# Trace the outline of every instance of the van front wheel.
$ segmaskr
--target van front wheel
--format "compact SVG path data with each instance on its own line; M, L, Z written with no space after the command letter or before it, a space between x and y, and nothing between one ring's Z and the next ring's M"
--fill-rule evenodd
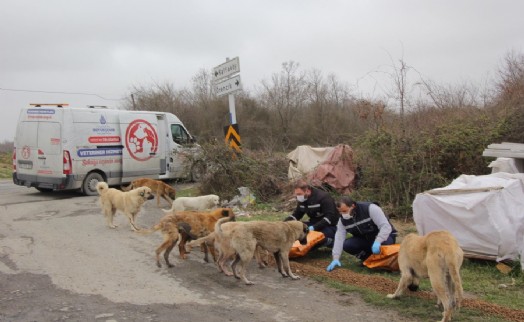
M204 162L200 161L198 161L194 163L191 169L190 177L191 181L196 182L200 182L202 179L206 171L206 168Z
M98 193L96 189L96 186L98 182L103 182L104 180L101 174L100 174L96 172L92 172L88 174L84 180L82 187L82 191L85 195L89 196L93 196L98 195Z

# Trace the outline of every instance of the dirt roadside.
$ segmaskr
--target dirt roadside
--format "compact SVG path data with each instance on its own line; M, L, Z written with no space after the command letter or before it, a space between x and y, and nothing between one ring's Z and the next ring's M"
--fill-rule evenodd
M410 321L392 310L378 309L364 302L358 294L343 294L305 277L295 281L280 276L274 268L258 269L254 263L247 274L257 285L248 286L231 277L227 277L217 271L213 264L203 263L203 256L198 250L191 253L188 260L181 260L176 249L170 258L176 267L169 269L155 267L154 251L161 241L161 236L157 234L145 236L132 232L124 216L117 216L115 222L119 227L115 230L106 227L96 197L83 197L73 193L65 193L48 195L0 181L0 321L308 321ZM138 220L140 227L151 227L164 214L153 202L148 202Z

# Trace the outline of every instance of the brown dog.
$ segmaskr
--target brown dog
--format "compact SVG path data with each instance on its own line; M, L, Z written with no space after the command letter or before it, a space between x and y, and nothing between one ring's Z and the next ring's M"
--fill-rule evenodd
M226 217L235 217L231 208L219 208L211 211L204 211L200 212L196 211L183 211L171 213L164 216L157 225L142 233L147 234L167 227L167 229L177 230L177 232L172 234L178 238L178 231L180 237L179 248L180 257L186 260L186 242L191 239L201 238L208 235L214 231L216 222L221 218ZM215 252L214 247L203 244L203 247L205 255L205 261L208 262L208 252L210 251L214 257ZM190 228L179 231L177 225L180 223L185 223ZM164 256L168 256L172 248L170 249L166 249L167 255L165 253ZM165 222L170 223L170 225L166 225ZM176 239L174 243L176 245Z
M155 180L147 178L140 178L132 181L130 185L126 187L122 187L122 191L128 191L135 188L142 187L149 187L153 193L157 196L157 207L160 207L160 198L162 198L168 202L171 208L173 202L176 197L176 190L172 187L164 182L159 180Z
M437 304L444 308L442 322L450 321L453 309L459 307L463 296L463 291L460 274L460 270L463 260L463 252L454 236L446 231L434 231L424 236L419 236L413 233L406 236L401 243L398 260L401 276L398 287L395 293L386 295L389 298L398 298L408 288L412 291L417 291L420 277L429 277L431 285L437 297Z
M154 226L152 230L145 231L145 229L139 232L143 234L147 234L157 230L160 230L163 236L163 241L161 245L155 250L156 256L156 262L158 267L161 268L160 258L160 254L164 251L164 258L166 263L169 268L175 266L169 262L169 257L170 253L176 244L180 236L181 231L182 232L194 239L198 238L191 233L191 227L187 223L181 222L177 222L173 216L165 216L158 224Z
M128 218L131 226L134 231L141 230L136 226L135 219L142 206L146 201L154 198L150 188L146 187L141 187L127 192L123 192L117 189L109 188L107 182L99 182L96 187L97 190L100 196L100 204L106 218L107 225L111 228L117 228L113 223L113 218L117 210L118 210L125 214Z
M300 278L292 273L289 263L289 252L294 242L298 239L302 245L307 244L307 239L308 227L303 223L299 221L275 222L259 221L228 223L221 221L217 223L215 231L215 237L220 243L220 253L226 255L234 252L235 258L232 264L232 271L236 278L242 279L247 285L254 284L246 278L247 266L253 257L258 246L268 251L274 255L279 272L285 277L290 277L294 279ZM240 267L237 272L236 266L240 262Z

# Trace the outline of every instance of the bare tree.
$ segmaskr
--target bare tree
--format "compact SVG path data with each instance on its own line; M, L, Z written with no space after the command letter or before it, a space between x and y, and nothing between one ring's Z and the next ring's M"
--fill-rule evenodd
M211 73L204 69L200 69L195 76L192 77L192 92L191 90L192 98L192 104L197 105L201 107L205 110L208 110L211 106L214 99L216 99L212 89L212 82Z
M317 69L313 69L307 73L308 93L310 108L312 114L309 122L310 126L309 131L313 132L311 137L315 138L325 136L330 125L329 122L329 114L327 92L328 94L328 87L322 76L322 72Z
M156 111L175 112L179 111L179 108L185 103L183 97L179 91L175 90L173 84L167 82L165 83L155 83L148 87L144 85L135 85L131 87L131 92L126 101L125 106L128 109Z
M299 71L299 64L292 61L282 63L282 72L273 74L270 81L262 81L262 91L261 99L264 106L276 112L280 127L281 139L282 143L285 148L289 147L291 140L292 123L296 120L298 112L303 109L307 100L307 89L306 76L304 72Z
M505 55L503 64L499 69L499 79L497 86L500 99L521 100L524 98L524 54L520 53L511 52Z

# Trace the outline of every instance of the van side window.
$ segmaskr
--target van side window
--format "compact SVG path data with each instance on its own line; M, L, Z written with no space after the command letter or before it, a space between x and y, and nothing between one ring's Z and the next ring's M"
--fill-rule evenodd
M173 141L179 144L185 144L189 143L189 136L186 131L181 125L177 124L171 124L171 129Z

